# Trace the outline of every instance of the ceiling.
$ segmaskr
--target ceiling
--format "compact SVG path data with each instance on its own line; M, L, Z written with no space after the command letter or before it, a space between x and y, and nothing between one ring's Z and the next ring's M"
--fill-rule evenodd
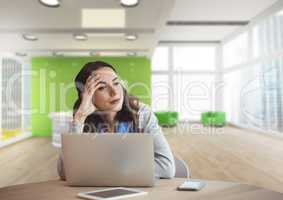
M42 6L37 0L10 0L1 2L0 13L0 52L7 52L26 51L32 53L58 51L80 52L99 51L122 51L120 52L134 51L141 55L151 55L154 48L159 41L220 41L225 37L240 27L233 25L213 25L208 26L204 24L200 25L166 25L167 21L198 22L211 22L215 21L220 22L243 22L248 21L269 7L277 1L275 0L177 0L140 0L140 4L136 7L132 8L122 8L120 4L119 0L61 0L61 6L58 8L50 8ZM90 9L125 9L125 27L121 28L82 28L82 9ZM88 40L84 41L78 41L73 39L73 33L84 33L88 34ZM23 33L28 33L35 34L39 39L36 41L27 41L22 38ZM127 33L138 33L138 39L134 41L126 41L123 35Z
M141 54L150 54L158 42L157 34L161 27L165 25L174 4L175 0L141 0L138 6L133 8L123 8L120 4L120 0L61 0L61 6L57 8L49 8L42 5L36 0L10 0L1 2L0 13L0 51L12 51L47 52L52 50L61 51L114 51L136 51ZM125 9L125 28L82 28L82 9ZM78 41L73 39L73 33L85 33L89 35L88 41ZM38 37L38 41L28 41L23 39L22 34L26 33L33 34ZM127 33L134 33L138 34L138 39L134 41L128 41L123 37Z
M244 22L249 21L256 16L274 4L277 0L176 0L174 7L167 21L204 22ZM195 25L186 25L184 26L167 26L163 28L160 35L159 40L164 41L221 41L227 36L241 27L242 26L229 25L231 26L219 25L208 26L202 25L201 26Z

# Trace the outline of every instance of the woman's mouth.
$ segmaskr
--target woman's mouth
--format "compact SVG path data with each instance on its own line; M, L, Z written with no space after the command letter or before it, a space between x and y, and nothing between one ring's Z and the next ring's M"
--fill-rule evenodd
M110 104L114 105L115 104L119 103L120 99L115 99L111 101L110 100Z

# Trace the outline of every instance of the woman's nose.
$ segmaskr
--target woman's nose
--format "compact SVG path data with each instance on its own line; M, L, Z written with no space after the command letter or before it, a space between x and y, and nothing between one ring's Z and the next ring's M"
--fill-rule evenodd
M110 96L115 96L117 93L116 89L112 87L109 87L110 91L108 92L110 92Z

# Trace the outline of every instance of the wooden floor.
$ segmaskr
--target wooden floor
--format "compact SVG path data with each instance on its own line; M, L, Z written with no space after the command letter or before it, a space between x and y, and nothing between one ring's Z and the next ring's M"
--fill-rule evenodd
M283 192L283 140L282 138L235 128L229 127L215 129L205 128L199 125L184 126L182 124L175 128L168 128L164 129L164 133L170 144L175 154L179 155L189 164L193 178L198 178L214 180L224 180L241 182L263 187L278 191ZM10 146L0 149L0 187L17 184L43 181L57 179L56 163L58 156L58 150L52 147L50 138L31 138Z

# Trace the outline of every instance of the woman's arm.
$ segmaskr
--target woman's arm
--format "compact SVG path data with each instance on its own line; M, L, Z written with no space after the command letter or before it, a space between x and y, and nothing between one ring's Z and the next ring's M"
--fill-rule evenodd
M158 124L158 121L156 117L152 111L147 106L143 105L142 105L139 112L139 127L142 128L145 133L148 133L153 134L154 142L154 149L155 171L155 176L159 178L173 178L175 175L175 163L173 155L169 145L166 139L163 134L161 129Z
M71 128L70 132L73 133L83 133L83 131L84 123L73 121L71 124Z

